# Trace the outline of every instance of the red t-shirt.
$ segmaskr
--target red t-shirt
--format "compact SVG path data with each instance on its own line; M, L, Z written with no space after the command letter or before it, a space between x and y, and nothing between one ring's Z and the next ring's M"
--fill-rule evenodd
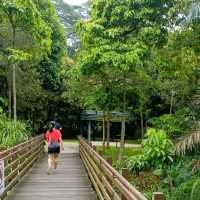
M55 129L55 127L51 133L49 130L45 133L45 138L50 145L53 139L54 141L55 139L56 143L58 143L59 145L60 141L60 140L62 136L60 131Z

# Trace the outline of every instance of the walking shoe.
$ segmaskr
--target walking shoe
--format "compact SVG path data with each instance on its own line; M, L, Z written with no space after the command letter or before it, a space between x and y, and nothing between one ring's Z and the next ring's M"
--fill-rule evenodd
M54 163L54 169L57 169L57 165L59 164L55 163L57 164Z
M50 175L52 173L52 169L49 167L48 166L47 174Z

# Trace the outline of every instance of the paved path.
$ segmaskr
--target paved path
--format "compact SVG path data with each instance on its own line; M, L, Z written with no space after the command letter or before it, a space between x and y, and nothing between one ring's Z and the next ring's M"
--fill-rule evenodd
M125 143L125 147L129 147L132 148L130 147L135 148L140 148L141 146L141 144L129 144ZM92 144L97 146L101 146L102 144L102 142L100 141L96 142L98 141L92 141ZM116 142L110 142L110 146L115 146L116 148L116 144L118 148L120 146L120 142L117 142L117 145Z
M40 159L23 179L17 186L14 191L9 194L8 200L97 200L95 193L92 188L86 172L82 162L77 151L79 145L71 145L65 144L65 152L61 154L59 165L56 171L54 171L52 175L47 175L46 171L47 169L47 155Z

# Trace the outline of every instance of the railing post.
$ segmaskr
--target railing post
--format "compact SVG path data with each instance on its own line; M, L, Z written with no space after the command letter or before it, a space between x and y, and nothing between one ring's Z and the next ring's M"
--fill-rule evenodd
M107 161L112 167L112 157L108 157L107 160Z
M161 192L154 192L152 198L152 200L165 200L165 197L163 193Z
M90 143L91 139L92 130L91 125L91 121L89 119L88 124L88 140Z
M103 156L103 151L99 150L101 151L98 151L98 154L101 156Z
M94 145L92 146L94 151L96 151L96 146Z
M108 163L112 166L112 157L109 157L106 159ZM112 180L108 178L107 179L109 183L111 187L112 185L113 187L113 180ZM109 196L112 198L113 194L108 191Z
M122 168L122 175L128 182L130 178L128 169L126 168ZM127 200L127 199L123 194L121 197L121 200Z

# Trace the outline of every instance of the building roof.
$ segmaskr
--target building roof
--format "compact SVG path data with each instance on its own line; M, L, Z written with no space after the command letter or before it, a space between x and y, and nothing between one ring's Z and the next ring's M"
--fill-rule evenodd
M94 121L102 121L103 119L103 113L102 111L86 110L82 112L81 117L82 120L91 121L89 120ZM123 117L125 116L127 120L129 118L130 114L127 112L125 113L113 111L114 112L109 112L109 116L106 113L105 116L106 120L109 117L109 120L115 122L121 122Z

